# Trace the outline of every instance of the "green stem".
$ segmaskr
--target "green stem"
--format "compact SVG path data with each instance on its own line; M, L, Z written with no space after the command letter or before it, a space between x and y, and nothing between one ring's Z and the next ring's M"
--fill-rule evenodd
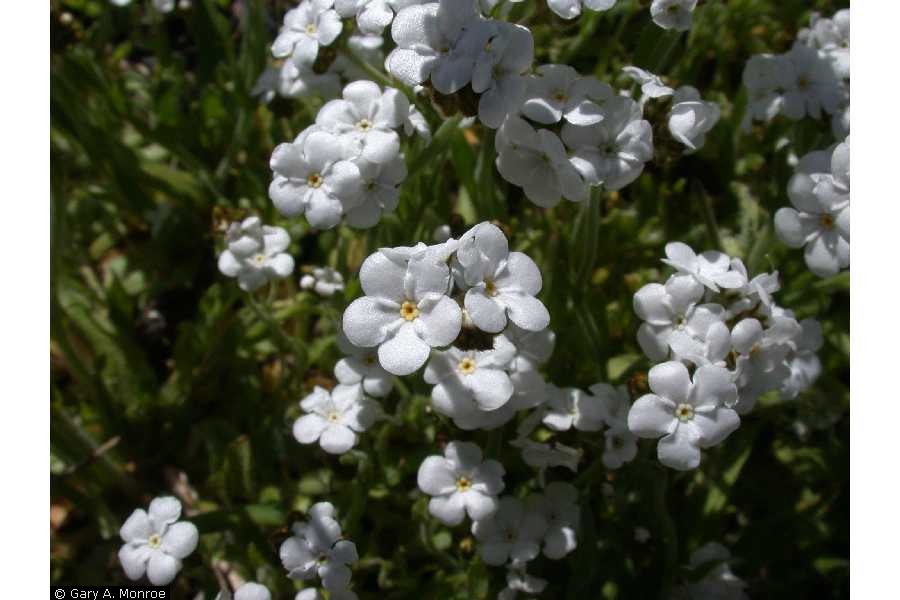
M660 520L661 542L664 552L664 566L662 583L660 587L660 600L668 600L677 574L678 564L678 540L676 526L667 508L666 496L668 481L668 472L657 467L652 470L650 475L653 479L652 483L655 511Z
M302 372L306 367L308 356L306 349L293 339L288 336L271 315L269 311L273 294L273 288L270 287L269 296L266 307L262 307L255 299L252 294L247 294L248 304L258 317L265 322L271 331L281 344L285 350L295 355L295 372Z

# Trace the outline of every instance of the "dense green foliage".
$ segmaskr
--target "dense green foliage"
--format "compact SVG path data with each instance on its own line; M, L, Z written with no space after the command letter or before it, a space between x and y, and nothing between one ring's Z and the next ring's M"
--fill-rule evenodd
M825 372L814 388L791 403L767 395L734 435L707 454L699 471L680 474L658 466L654 441L642 442L639 460L615 473L599 462L601 436L557 434L557 439L586 450L578 475L557 474L579 484L583 512L578 551L560 562L538 561L530 571L550 580L549 598L652 598L684 578L688 554L706 541L721 540L740 561L734 568L757 598L842 598L849 593L849 274L822 281L774 237L771 214L787 202L788 158L832 143L828 122L778 120L742 133L741 70L751 53L785 51L814 8L830 15L844 3L819 0L736 0L701 2L690 34L667 33L651 23L645 2L621 0L615 10L561 22L537 0L517 5L514 13L534 31L537 62L563 62L623 87L620 67L632 63L694 87L721 106L723 115L700 154L685 157L649 106L657 155L637 182L618 193L594 193L590 202L540 210L495 172L492 132L477 126L464 131L428 110L437 137L427 149L420 139L406 150L410 168L398 211L367 233L343 227L323 233L277 215L267 196L270 151L309 124L320 101L277 99L267 106L249 95L288 2L193 0L192 9L159 16L138 0L119 10L104 0L51 0L52 314L51 367L52 580L61 584L126 582L116 559L118 528L131 511L163 492L189 498L202 541L173 585L177 597L215 596L225 565L270 587L277 598L293 597L294 584L281 569L276 548L295 512L326 498L338 506L345 533L360 549L353 585L361 598L488 598L502 586L503 569L485 567L475 556L467 525L448 529L429 516L414 478L419 462L447 439L471 439L507 466L507 490L521 492L534 485L533 472L509 445L516 423L496 432L463 433L427 410L429 388L418 375L400 380L384 405L391 418L367 433L358 448L339 459L295 442L289 431L301 398L317 384L330 385L336 360L335 329L345 305L360 293L355 270L372 249L429 240L435 225L496 220L506 230L512 247L532 255L544 274L543 297L559 342L545 374L554 384L585 387L596 382L629 383L639 391L649 364L638 349L630 297L642 284L663 278L662 246L673 239L743 257L752 272L778 269L783 279L778 304L823 321ZM290 230L297 265L332 265L349 279L346 293L326 300L299 290L296 276L257 294L258 310L215 268L224 223L252 213ZM648 542L635 541L638 525L651 531Z

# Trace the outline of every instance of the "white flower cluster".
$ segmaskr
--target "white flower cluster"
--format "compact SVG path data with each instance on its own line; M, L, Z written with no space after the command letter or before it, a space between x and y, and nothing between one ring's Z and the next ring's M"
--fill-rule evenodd
M273 280L287 278L294 270L294 259L284 251L290 246L290 238L287 232L282 228L263 225L258 217L253 216L238 223L231 223L226 232L226 248L218 257L218 267L221 273L229 277L237 278L239 286L242 290L250 292Z
M396 46L385 59L385 70L410 87L429 83L440 94L455 94L470 84L474 93L479 95L478 114L483 123L492 128L498 127L510 110L515 110L525 87L524 73L531 67L534 52L532 35L526 27L483 17L472 0L443 0L408 6L397 13L393 20L391 34Z
M650 392L633 403L627 418L629 430L640 437L661 438L658 448L660 462L675 469L695 469L700 463L700 449L717 445L740 426L740 414L748 414L761 394L777 389L785 398L793 398L816 379L822 368L815 354L822 344L821 327L812 318L798 322L791 311L775 305L771 295L779 290L778 273L763 273L750 280L742 261L713 250L698 254L682 242L667 243L664 262L677 270L664 284L649 283L634 295L634 311L644 322L638 330L638 342L648 358L659 363L649 371Z
M198 529L191 522L180 521L182 506L178 499L170 496L154 498L147 511L140 509L135 510L122 526L120 530L120 536L125 543L121 548L118 555L122 567L129 579L138 580L146 574L149 581L154 585L169 585L183 565L181 561L195 550L199 539Z
M175 10L176 4L176 0L152 0L151 3L155 10L161 13L169 13ZM113 5L121 7L130 5L133 0L109 0ZM182 10L186 10L190 8L191 4L190 0L182 0L178 3L178 7Z
M360 80L345 86L342 98L329 101L319 111L315 124L306 128L293 142L280 144L273 152L270 162L274 177L269 189L269 195L278 211L284 216L291 217L303 214L312 227L325 230L335 226L343 219L350 227L369 228L378 223L383 213L390 213L396 208L399 196L398 186L407 176L405 159L400 150L399 130L403 128L410 115L410 104L402 92L392 88L382 89L371 81Z
M848 137L845 141L825 151L812 152L801 159L788 185L788 196L793 207L783 207L776 212L774 221L777 234L784 243L792 248L805 248L804 253L805 262L811 271L821 277L833 276L850 265L850 142Z
M290 578L294 579L309 580L318 577L331 598L343 600L355 600L357 595L348 589L352 574L348 565L359 560L355 544L343 538L341 526L336 519L336 510L330 502L320 502L311 506L307 512L308 521L295 522L292 527L292 536L283 542L279 551L280 559ZM304 599L317 597L317 592L304 590L307 594Z
M801 31L793 47L785 55L762 54L751 57L744 70L743 81L748 91L748 107L744 125L748 127L752 120L770 121L780 113L793 120L798 120L808 116L814 119L820 118L823 112L833 117L832 128L836 137L843 138L849 134L850 64L849 36L850 20L849 8L838 12L830 19L823 19L817 14L812 17L810 28Z
M692 25L693 13L699 0L653 0L650 9L652 19L655 24L664 29L673 29L677 31L688 31ZM588 9L594 11L604 11L612 9L616 4L617 0L547 0L548 7L562 19L573 19L581 15L583 9ZM512 2L520 2L523 0L508 0Z

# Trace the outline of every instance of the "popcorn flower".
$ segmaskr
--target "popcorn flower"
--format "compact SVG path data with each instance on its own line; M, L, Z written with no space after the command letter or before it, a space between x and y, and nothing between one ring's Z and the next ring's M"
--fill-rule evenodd
M544 415L543 422L546 426L556 431L566 431L572 428L582 431L599 431L604 425L604 407L598 399L591 396L576 388L567 388L561 389L552 384L547 384L547 404Z
M493 515L474 522L471 528L472 533L479 543L478 552L485 564L496 566L501 565L509 560L516 564L521 564L536 558L540 551L541 542L547 530L548 525L544 516L536 510L528 507L518 498L506 496L499 500L498 508Z
M378 413L375 406L363 396L361 387L340 385L330 392L318 386L300 403L306 414L297 419L293 426L293 435L301 444L311 444L318 441L323 450L331 454L344 454L358 442L358 433L367 430L374 422Z
M335 293L344 291L344 280L342 274L330 267L314 267L311 272L302 276L299 282L301 289L308 290L313 290L317 294L324 297L332 297Z
M470 415L477 410L492 411L500 408L508 402L514 391L513 385L504 368L507 361L498 358L499 354L495 350L481 351L465 351L452 347L445 351L434 351L423 376L426 382L434 385L431 396L435 410L454 419L458 425L466 429L472 428L469 424L478 424L477 420L473 423Z
M118 557L127 577L132 580L140 579L145 573L152 585L167 585L173 581L182 564L182 560L192 553L198 544L199 532L192 523L180 520L182 506L178 499L168 496L155 498L150 504L148 510L136 509L121 527L120 536L125 543L119 550Z
M447 264L429 255L423 245L412 249L396 249L384 248L371 255L364 261L360 271L360 279L365 296L354 300L345 311L343 317L343 329L347 337L354 345L365 348L378 347L379 363L389 372L396 375L407 375L419 369L426 361L433 347L447 346L458 336L461 327L462 315L459 305L446 295L449 288L450 274Z
M578 493L576 488L571 484L563 482L552 482L546 486L542 494L531 495L527 500L530 507L537 512L543 515L547 525L543 538L543 555L555 561L562 558L577 548L577 532L579 521Z
M343 28L339 15L333 9L334 0L303 0L297 7L288 11L285 15L282 29L272 46L272 53L277 58L290 57L297 66L310 65L315 61L320 46L328 46L336 40Z
M699 282L714 292L719 292L719 286L730 289L740 288L746 284L746 276L739 271L733 270L730 258L722 252L714 251L705 251L698 255L686 244L679 242L670 242L665 247L666 258L661 261L674 268L680 273L684 273L692 276Z
M308 580L317 576L322 580L322 584L329 592L342 591L350 584L351 572L347 565L358 560L357 548L353 542L343 539L340 525L335 518L336 512L334 506L328 502L320 502L313 505L307 512L309 520L294 523L292 527L292 536L283 542L279 550L280 559L290 578Z
M683 86L676 90L673 97L673 103L668 118L668 128L673 137L688 148L690 153L704 147L706 134L713 128L720 118L720 112L718 107L715 103L702 101L699 92L691 86Z
M604 116L600 107L614 95L611 87L593 77L581 77L575 69L567 65L553 64L546 64L538 67L535 74L528 79L528 91L522 107L522 113L528 118L541 124L554 124L563 119L575 125L591 125L602 121Z
M444 456L428 456L419 467L417 479L419 489L432 497L429 503L429 512L446 525L454 526L462 522L466 514L474 520L487 518L497 510L497 495L503 491L505 470L502 465L494 460L483 460L481 450L474 443L453 441L445 447Z
M251 292L270 281L287 277L294 271L294 260L290 255L284 252L290 244L289 234L282 228L263 225L258 217L249 217L242 222L229 225L226 235L226 248L218 257L218 267L221 273L229 277L237 277L239 287L245 291Z
M652 393L642 396L631 407L628 418L629 429L639 437L652 438L662 437L657 447L660 463L675 469L684 470L696 468L700 462L700 449L717 445L738 428L740 421L738 414L731 408L737 400L737 390L728 371L720 367L704 366L697 369L692 380L685 365L678 362L667 362L654 366L649 373L649 384Z
M274 177L269 189L269 195L279 212L286 217L305 215L311 226L322 229L328 229L337 225L345 212L358 205L362 184L360 171L357 165L346 158L345 149L336 136L324 131L314 129L303 132L294 142L280 144L273 152L270 162Z
M659 26L664 29L673 29L677 31L686 31L691 28L693 16L693 12L697 5L697 0L653 0L650 9L653 21Z
M388 395L394 386L391 376L378 363L377 351L372 348L360 348L353 345L342 332L337 339L339 348L348 356L338 361L334 369L335 376L339 383L346 386L359 385L365 394L375 397L383 397Z

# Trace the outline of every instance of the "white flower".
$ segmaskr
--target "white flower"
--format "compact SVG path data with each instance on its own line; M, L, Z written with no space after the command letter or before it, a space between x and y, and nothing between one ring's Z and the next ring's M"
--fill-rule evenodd
M840 270L849 266L850 256L850 187L849 164L850 157L849 140L835 147L831 158L830 173L807 172L802 161L799 172L793 176L788 185L788 194L794 208L780 208L775 215L775 227L779 237L788 246L794 248L805 247L804 258L809 269L818 276L825 277L837 274ZM822 155L818 154L813 161L817 162Z
M770 327L764 328L756 318L745 318L734 325L731 333L733 350L736 355L737 384L740 398L735 408L741 414L746 414L752 409L757 398L765 392L779 388L790 375L790 370L785 361L788 355L794 348L788 343L799 336L801 332L801 326L795 319L789 316L776 314L769 317Z
M365 229L372 227L378 223L384 214L389 214L395 210L399 201L399 185L407 177L407 169L404 154L399 154L389 162L382 164L372 163L360 158L357 162L360 170L362 186L357 205L346 213L346 223L352 227Z
M351 571L347 565L358 560L358 555L354 542L342 539L341 525L335 519L335 508L330 502L318 502L307 511L309 522L295 522L292 528L293 535L281 544L279 554L283 565L291 578L309 580L317 575L321 578L323 586L330 591L346 589L351 577Z
M336 293L344 290L344 279L340 272L326 266L313 268L311 273L303 275L299 282L301 289L308 290L313 290L319 295L325 297L331 297Z
M556 431L567 431L573 427L580 431L599 431L604 425L604 406L598 399L576 388L566 388L562 389L550 383L546 387L547 401L543 422L546 426Z
M720 112L717 104L701 100L699 92L691 86L684 86L677 89L674 94L673 103L668 118L668 128L674 138L683 144L692 152L704 147L706 134L713 128L720 118Z
M372 348L360 348L352 344L343 333L339 333L337 340L339 348L348 356L338 361L334 369L335 377L341 385L361 385L365 394L375 397L383 397L388 395L393 387L393 382L391 377L378 363L377 351Z
M577 202L587 197L587 186L567 156L565 148L557 135L546 129L536 130L520 117L509 116L498 130L495 140L497 152L496 167L504 179L522 188L529 199L539 206L548 208L557 204L561 197Z
M429 513L447 525L454 526L462 522L466 514L474 520L487 518L497 510L497 495L503 491L505 470L501 464L494 460L483 460L481 450L474 443L453 441L446 445L443 457L435 455L427 457L420 466L417 477L418 487L424 493L432 497L429 503Z
M339 35L342 28L340 17L332 8L334 0L304 0L297 7L288 11L284 18L284 24L272 47L272 53L277 58L285 58L290 56L297 66L310 65L315 61L320 46L329 46Z
M509 359L506 369L514 388L514 394L510 400L511 408L517 411L533 408L544 402L546 395L546 382L537 370L542 365L546 363L553 351L555 343L555 334L549 329L533 332L522 329L510 323L504 332L494 338L494 348L508 353Z
M182 560L192 553L198 544L199 534L197 528L192 523L184 521L178 522L181 515L181 504L174 496L157 497L151 502L148 510L136 509L120 528L120 536L125 543L120 549L118 555L120 563L129 579L137 580L146 574L152 585L168 585L175 577L182 565Z
M820 375L822 370L821 362L816 353L823 345L822 329L820 323L813 319L805 319L800 321L801 333L790 342L794 348L794 353L789 359L788 364L791 374L782 382L780 390L782 397L789 399L793 399L802 391L810 387Z
M496 566L504 564L508 560L521 564L536 558L540 550L541 541L547 529L547 523L543 515L535 510L527 508L519 498L507 496L500 499L497 511L491 516L482 520L477 520L472 524L471 531L479 543L479 555L486 564Z
M561 136L566 145L574 151L571 162L586 181L592 185L601 185L610 190L618 190L633 182L642 173L644 164L653 157L652 127L648 121L642 119L640 106L630 98L615 96L605 103L601 111L603 119L594 125L578 126L568 123L563 126Z
M844 79L849 79L850 75L850 12L848 8L837 11L830 20L813 12L809 29L798 31L798 39L805 42L808 46L819 49L829 61L837 76Z
M784 99L783 94L785 89L790 85L792 73L788 60L782 55L761 54L752 56L745 66L742 77L744 84L748 91L747 119L744 124L746 128L751 120L770 121L782 110Z
M637 291L633 298L633 307L635 312L644 322L638 329L637 339L642 349L651 360L658 361L668 358L670 338L675 331L683 331L693 338L704 338L710 326L724 319L724 308L714 303L699 305L704 293L704 286L691 276L685 275L676 275L669 278L665 285L654 283L647 284Z
M528 78L528 87L522 109L522 114L534 121L544 124L553 124L563 120L576 125L591 125L599 122L605 117L600 107L614 96L614 92L608 84L601 82L594 77L581 77L575 69L567 65L555 64L545 64L538 67L535 74Z
M291 242L288 233L282 228L263 225L258 217L250 217L239 223L231 223L226 234L226 248L218 257L218 268L225 276L237 278L239 286L242 290L251 291L270 281L287 277L294 271L294 259L285 252Z
M365 398L360 387L355 385L338 385L330 392L316 385L313 392L301 401L301 408L307 413L296 420L293 426L293 435L301 444L311 444L318 441L323 450L331 454L341 454L346 452L358 442L358 432L363 432L373 424L377 416L376 406Z
M807 115L815 119L820 118L823 109L827 114L833 114L837 109L841 96L841 87L830 64L814 49L797 44L785 55L787 68L790 75L789 84L784 91L783 112L789 119L798 120Z
M423 245L414 249L382 249L368 257L360 269L360 279L363 291L366 295L350 304L343 314L343 329L349 340L356 346L367 348L378 346L379 363L389 372L396 375L407 375L421 367L427 359L432 348L450 345L460 332L462 315L459 305L446 295L450 285L450 273L446 262L429 254Z
M324 600L324 596L321 595L317 589L313 588L307 588L298 592L294 600Z
M464 300L467 313L477 328L490 333L498 333L506 327L508 319L521 328L531 331L540 331L549 325L550 316L545 306L536 297L542 286L541 274L536 264L526 255L520 252L509 252L507 239L498 227L487 221L472 228L460 238L454 265L454 275L469 287Z
M728 371L717 366L702 366L696 370L692 381L685 366L678 362L666 362L650 368L649 383L652 393L642 396L631 407L628 418L629 429L638 437L653 438L662 437L657 446L659 460L665 465L678 470L696 469L700 462L700 448L714 447L740 426L740 416L730 407L737 401L737 390Z
M729 292L738 293L736 298L725 298L732 301L727 305L726 318L731 319L743 313L747 313L754 310L760 305L767 310L773 305L772 295L781 289L778 271L771 273L761 273L750 279L746 267L740 259L732 259L732 269L741 273L748 282L743 288L729 290Z
M577 489L571 484L562 482L552 482L544 489L543 494L528 496L528 505L542 515L547 525L543 538L543 553L547 558L558 560L575 550L577 546L577 532L579 520L578 493Z
M284 143L277 146L273 152L270 162L274 177L269 189L269 194L280 214L289 217L304 214L312 227L327 229L336 226L346 211L357 206L362 186L361 174L357 165L346 159L341 143L336 136L323 131L311 130L302 134L292 143Z
M443 243L449 240L452 236L452 232L451 228L449 224L441 224L434 229L432 233L432 238L435 242L439 243Z
M746 277L741 272L731 269L731 259L722 252L714 251L705 251L698 255L686 244L679 242L670 242L665 247L666 259L661 259L664 263L674 268L680 273L691 275L699 282L715 292L719 292L719 288L734 289L743 287L746 283Z
M604 383L598 383L589 388L592 395L599 400L604 410L604 420L609 428L604 432L605 440L605 448L602 459L604 464L607 468L614 469L620 468L623 464L634 459L637 453L637 439L627 427L627 419L631 405L629 393L625 386L614 387Z
M408 115L409 103L406 97L399 91L393 88L386 88L383 92L378 85L370 81L354 81L344 88L341 99L331 100L320 109L316 118L316 123L321 129L340 136L341 141L347 145L351 156L359 157L371 163L384 164L396 158L399 153L399 136L395 130L402 127Z
M475 60L471 82L472 91L480 95L478 107L478 116L482 123L491 128L499 127L507 115L517 110L526 88L526 80L522 75L532 64L534 52L532 35L526 27L497 21L492 23L495 30Z
M573 19L581 14L582 5L586 8L596 11L603 11L611 9L615 4L617 0L547 0L547 4L552 11L560 17L564 19Z
M271 594L267 588L255 582L249 582L236 589L232 600L271 600Z
M686 31L690 29L692 24L693 12L697 4L697 0L653 0L650 10L653 21L659 26L664 29L673 29L677 31Z
M660 77L650 72L635 66L627 66L622 69L626 75L641 86L642 94L650 98L660 98L672 95L675 91L670 87L665 85Z
M454 419L461 428L471 429L481 424L472 413L477 410L492 411L499 409L508 402L514 392L513 384L504 369L505 363L498 360L498 354L495 350L481 351L465 351L452 347L446 351L434 351L426 368L424 376L426 382L435 386L431 392L432 404L436 411Z
M470 81L475 58L475 51L480 45L462 43L460 39L466 26L476 17L474 3L466 1L444 1L405 7L395 15L391 30L392 37L397 46L385 59L385 68L390 74L409 86L421 84L430 79L435 89L442 94L452 94L463 88ZM475 26L476 34L483 35L483 28Z

